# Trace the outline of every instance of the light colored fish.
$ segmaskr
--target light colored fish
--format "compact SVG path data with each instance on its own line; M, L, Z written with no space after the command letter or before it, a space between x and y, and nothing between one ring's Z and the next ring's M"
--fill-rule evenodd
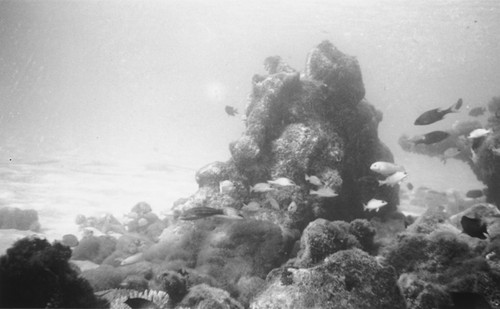
M267 197L267 200L270 204L272 208L276 210L280 210L280 206L278 202L272 197Z
M483 137L487 135L492 133L493 132L492 129L488 129L478 128L480 129L476 129L471 132L470 133L468 136L469 139L471 139Z
M143 254L144 253L140 252L138 253L137 253L128 257L121 261L120 265L128 265L136 263L143 260L144 258Z
M274 187L273 189L269 183L258 183L251 187L250 188L250 193L252 192L256 192L260 193L265 192L269 192L275 190Z
M500 156L500 147L498 148L490 148L491 151L493 155L498 156Z
M224 180L219 183L220 193L225 194L227 194L233 191L235 188L234 184L230 181L228 180Z
M272 180L269 180L266 182L272 185L282 187L291 186L295 186L296 184L291 180L287 178L283 177Z
M318 187L323 185L322 181L316 176L314 175L310 176L306 174L305 175L305 180L309 182L309 183L313 185L318 186Z
M393 174L397 172L405 172L405 170L403 166L389 162L379 161L378 162L374 162L370 167L371 170L380 174L385 175L389 175Z
M244 205L241 209L243 211L247 211L252 212L259 211L261 209L261 205L257 202L255 201L253 201L249 203Z
M456 147L451 147L447 149L439 156L442 162L445 163L447 159L452 158L459 154L460 154L461 150Z
M392 186L398 184L404 180L408 175L406 172L403 172L399 171L389 176L384 180L379 180L379 186L385 185Z
M296 211L297 211L298 207L296 203L293 200L289 205L287 209L288 211L288 212L292 213Z
M363 205L364 210L373 211L374 209L377 213L378 212L380 208L388 204L387 203L387 202L383 200L380 200L373 198L368 203L364 204Z
M329 198L338 196L338 194L332 189L328 187L322 187L317 190L310 190L310 195L315 195L319 197Z

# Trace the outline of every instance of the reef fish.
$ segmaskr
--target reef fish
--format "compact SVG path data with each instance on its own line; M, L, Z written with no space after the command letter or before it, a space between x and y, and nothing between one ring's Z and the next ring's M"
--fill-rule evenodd
M226 105L225 108L225 112L230 116L236 116L234 115L238 114L238 112L236 108L232 106Z
M392 186L398 184L404 180L408 175L406 172L397 172L389 176L384 180L379 180L379 186L385 185Z
M268 180L267 183L271 185L280 186L278 187L294 186L296 185L293 181L287 178L283 177L272 180Z
M427 111L422 114L415 120L414 124L417 125L428 125L443 119L444 116L449 113L458 112L463 103L462 99L460 98L457 102L447 109L438 108Z
M433 131L426 134L413 138L412 141L415 145L420 144L427 144L427 145L436 143L441 141L445 139L451 135L447 132L441 131Z
M133 309L161 309L158 305L151 301L143 298L128 298L124 303Z
M195 220L204 218L216 215L223 215L224 213L223 209L219 209L203 206L199 206L201 207L194 207L189 209L185 211L180 215L179 219L184 220Z
M260 203L259 203L255 201L251 201L250 203L244 205L241 209L243 211L253 212L258 211L262 208L261 207Z
M311 184L317 186L322 186L323 184L321 180L316 176L312 175L313 176L310 176L306 174L305 176L305 180Z
M492 131L491 129L487 129L480 128L473 130L468 136L469 139L473 139L480 138L486 136L491 133L492 133Z
M446 163L447 159L455 157L456 155L460 154L461 150L456 147L452 147L448 148L439 156L441 160L444 164Z
M310 195L315 195L319 197L329 198L338 196L338 194L332 189L328 187L322 187L317 190L310 190Z
M227 194L233 191L235 188L234 184L231 181L227 180L223 180L225 181L221 181L219 184L220 193L225 194Z
M481 239L487 239L486 235L488 235L487 229L487 225L483 220L475 218L471 218L464 216L463 215L460 222L463 229L463 233L464 233L472 237L478 238Z
M476 108L472 108L469 112L468 115L473 117L477 117L482 115L486 112L486 108L484 107L474 107Z
M366 212L366 210L371 211L376 210L374 211L378 212L380 208L388 204L387 203L387 202L383 200L380 200L373 198L365 204L363 204L363 208Z
M126 258L121 261L120 265L128 265L136 263L143 260L144 258L143 254L144 253L140 252Z
M250 188L250 193L253 192L259 192L259 193L272 191L276 189L272 188L270 184L268 183L258 183L251 187Z
M371 170L380 174L385 175L390 175L395 173L399 171L399 172L403 172L405 171L404 167L393 163L381 161L377 161L379 162L375 162L370 166L370 170Z
M466 192L465 196L469 198L479 198L483 196L484 195L484 191L482 190L476 189L474 190L470 190Z
M410 191L414 189L414 187L412 183L407 183L407 187L409 191L410 189Z

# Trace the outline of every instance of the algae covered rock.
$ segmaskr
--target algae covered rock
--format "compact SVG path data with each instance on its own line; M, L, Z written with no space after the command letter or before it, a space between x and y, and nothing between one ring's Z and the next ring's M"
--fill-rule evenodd
M275 273L268 278L268 287L254 299L250 306L251 309L268 308L368 308L372 309L381 308L405 308L405 302L397 287L396 282L397 278L395 272L389 268L385 268L378 264L375 258L358 249L351 249L338 252L325 258L322 264L311 268L286 268L286 277L281 273Z

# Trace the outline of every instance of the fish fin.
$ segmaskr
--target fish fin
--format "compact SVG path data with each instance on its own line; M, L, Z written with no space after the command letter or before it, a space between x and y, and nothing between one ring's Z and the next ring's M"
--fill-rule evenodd
M378 212L380 208L376 208L376 210L375 208L376 212Z
M381 180L378 180L379 184L379 186L381 186L385 184L385 182Z

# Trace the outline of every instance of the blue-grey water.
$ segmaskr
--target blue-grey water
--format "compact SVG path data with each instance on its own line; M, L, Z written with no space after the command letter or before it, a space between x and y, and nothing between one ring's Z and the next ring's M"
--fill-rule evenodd
M256 73L264 73L263 60L269 55L279 55L297 70L303 70L307 51L327 38L342 51L357 57L360 63L368 100L385 114L379 129L380 138L391 148L397 162L405 166L414 185L443 190L454 188L464 191L482 186L463 162L449 160L445 166L437 159L403 152L396 141L403 132L412 135L450 127L455 121L467 119L468 109L485 104L500 93L500 4L494 1L302 1L21 1L0 1L0 205L39 210L42 227L60 231L73 228L74 214L125 213L138 201L147 201L158 214L168 210L177 198L188 196L196 190L195 170L208 162L229 159L228 143L239 137L244 128L241 119L224 114L224 105L232 105L243 112L251 86L251 76ZM415 127L412 122L421 113L432 108L449 106L461 97L464 101L463 113L449 115L442 121L427 127Z

